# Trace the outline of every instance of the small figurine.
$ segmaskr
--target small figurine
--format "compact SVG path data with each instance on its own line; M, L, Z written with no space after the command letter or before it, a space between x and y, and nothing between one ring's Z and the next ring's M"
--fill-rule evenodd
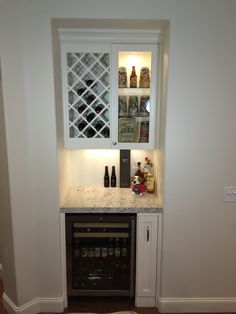
M145 192L145 187L142 177L136 175L132 177L132 193L139 194L143 195Z

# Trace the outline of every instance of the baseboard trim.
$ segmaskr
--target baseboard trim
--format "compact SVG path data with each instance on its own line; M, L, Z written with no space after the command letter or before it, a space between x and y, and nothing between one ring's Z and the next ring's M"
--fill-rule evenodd
M236 298L160 298L159 301L158 308L161 314L162 313L203 313L203 312L207 313L216 312L214 313L231 312L236 312Z
M4 305L9 314L33 314L37 313L50 312L59 313L64 311L64 299L63 297L57 298L38 298L31 301L19 307L15 305L9 297L4 293L3 293L2 297Z
M155 307L156 305L156 298L154 297L142 297L136 296L135 299L135 306L138 307Z

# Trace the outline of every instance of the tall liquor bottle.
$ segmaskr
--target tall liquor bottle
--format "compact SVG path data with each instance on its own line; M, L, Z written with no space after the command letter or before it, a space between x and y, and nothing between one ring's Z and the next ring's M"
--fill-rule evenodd
M154 193L155 189L155 180L153 170L153 164L151 163L150 162L149 171L147 175L147 192L150 193Z

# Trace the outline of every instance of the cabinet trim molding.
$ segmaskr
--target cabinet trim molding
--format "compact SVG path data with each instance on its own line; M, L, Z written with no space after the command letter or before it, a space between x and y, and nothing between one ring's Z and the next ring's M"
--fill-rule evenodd
M89 29L81 28L75 29L69 28L62 28L58 29L60 41L64 43L86 43L91 42L114 43L140 43L140 39L144 43L161 43L163 40L163 34L160 30L156 29L155 30L135 29Z

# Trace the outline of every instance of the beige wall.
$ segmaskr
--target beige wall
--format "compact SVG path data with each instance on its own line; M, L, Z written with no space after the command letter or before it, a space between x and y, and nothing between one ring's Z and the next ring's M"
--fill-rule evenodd
M169 82L168 86L165 130L165 147L162 143L162 153L165 159L163 242L161 294L162 298L235 298L236 285L235 278L236 252L235 248L236 228L236 218L235 203L223 203L223 186L236 186L236 150L234 142L236 109L235 100L236 63L235 20L236 5L234 0L211 0L207 1L187 0L127 0L120 0L118 5L116 0L80 0L74 1L52 0L45 1L29 0L2 1L5 9L0 11L0 48L4 81L5 109L14 242L15 250L18 303L21 305L35 297L56 297L62 294L61 282L60 251L58 177L52 42L51 31L51 18L87 18L170 19L170 27Z

